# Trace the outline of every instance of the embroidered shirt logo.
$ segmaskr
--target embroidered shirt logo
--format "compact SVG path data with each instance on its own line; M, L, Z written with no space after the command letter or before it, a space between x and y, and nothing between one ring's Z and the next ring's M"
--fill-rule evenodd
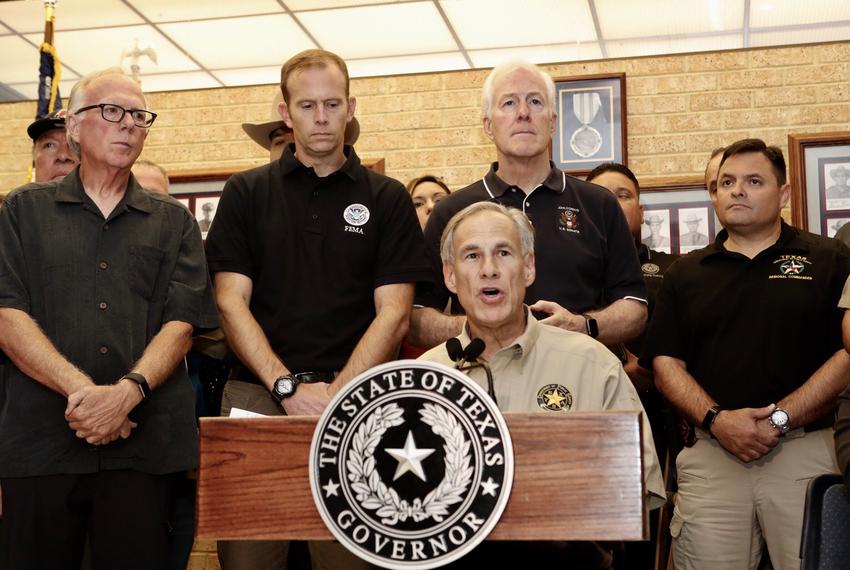
M650 262L646 262L641 266L642 272L647 275L656 275L660 271L660 267L656 264Z
M537 403L540 408L547 411L567 411L571 408L573 401L570 391L564 386L557 384L549 384L541 387L537 394Z
M775 273L769 275L769 279L785 279L804 280L811 281L813 276L805 274L808 265L812 265L806 256L784 254L779 256L773 263Z
M367 223L370 217L370 213L367 207L361 204L355 203L346 207L343 216L344 220L349 224L353 226L362 226Z
M432 569L457 559L479 544L497 523L509 497L513 476L513 454L509 431L501 413L485 391L465 375L447 366L426 362L401 361L374 367L348 383L327 407L318 424L310 451L310 480L313 497L321 517L336 539L358 557L386 568Z
M562 209L559 215L558 222L559 230L575 233L580 233L579 225L579 209L566 207Z

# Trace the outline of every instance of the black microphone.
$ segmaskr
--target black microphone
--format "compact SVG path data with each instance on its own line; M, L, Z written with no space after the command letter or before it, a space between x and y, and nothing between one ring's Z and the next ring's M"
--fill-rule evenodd
M475 338L463 349L462 356L462 361L466 363L466 367L461 367L460 363L456 360L458 369L462 371L469 370L480 367L484 369L487 378L488 388L488 393L494 402L498 406L494 388L494 380L489 365L484 361L479 361L478 358L484 351L486 347L485 342L479 338ZM447 350L449 349L447 341Z
M475 338L470 343L463 351L463 359L468 362L475 361L485 350L486 346L483 340L479 338Z
M462 347L461 343L459 339L453 337L446 341L446 348L449 358L459 365L459 361L464 357L464 351Z

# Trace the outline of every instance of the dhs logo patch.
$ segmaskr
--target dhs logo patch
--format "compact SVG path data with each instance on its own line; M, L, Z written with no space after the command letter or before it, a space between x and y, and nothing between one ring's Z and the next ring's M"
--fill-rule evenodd
M408 360L389 363L362 373L334 397L319 421L312 443L310 457L310 481L314 500L321 517L336 539L360 558L385 568L432 569L458 559L482 542L497 523L508 500L513 478L513 451L505 420L485 391L462 373L441 364Z
M358 203L354 203L346 207L343 214L344 221L353 226L361 226L367 223L370 217L370 212L366 206Z

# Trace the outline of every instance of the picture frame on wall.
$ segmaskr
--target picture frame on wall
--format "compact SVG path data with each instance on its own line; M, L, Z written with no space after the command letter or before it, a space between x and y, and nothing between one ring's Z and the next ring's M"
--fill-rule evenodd
M626 97L625 73L555 79L556 92L555 109L557 114L556 127L551 144L553 161L557 167L573 175L584 175L600 164L607 162L627 164Z
M788 134L789 162L789 182L791 186L791 202L792 224L800 228L827 237L833 237L839 228L850 219L850 132L835 132L812 134Z
M713 242L717 234L722 228L716 216L706 188L702 182L688 182L665 183L642 186L640 194L640 201L644 211L644 222L641 227L641 242L653 250L678 255L683 255L706 246Z

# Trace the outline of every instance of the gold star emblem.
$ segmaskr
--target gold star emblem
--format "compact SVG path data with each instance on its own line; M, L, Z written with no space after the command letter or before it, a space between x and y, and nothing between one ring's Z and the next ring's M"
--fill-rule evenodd
M537 403L540 408L547 411L558 412L564 412L569 410L572 406L572 396L569 390L564 386L557 384L549 384L540 388L536 396Z
M556 389L553 389L544 395L546 399L546 405L555 407L560 408L563 402L566 398L562 396L558 393Z

